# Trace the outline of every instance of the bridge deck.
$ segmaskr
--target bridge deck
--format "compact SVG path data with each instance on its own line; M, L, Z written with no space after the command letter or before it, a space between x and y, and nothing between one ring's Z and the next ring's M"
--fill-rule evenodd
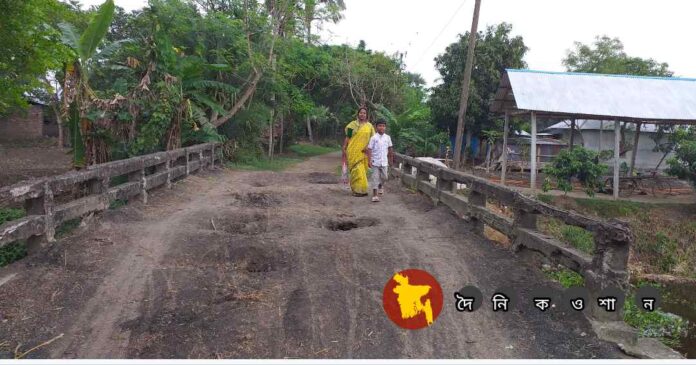
M563 358L622 357L613 345L597 340L583 316L556 309L544 315L529 305L519 306L513 312L500 314L485 307L470 315L455 312L453 292L470 283L479 287L487 298L499 287L514 287L523 300L536 287L549 286L560 292L559 286L546 280L537 268L525 265L511 253L477 236L446 207L433 207L429 200L390 181L383 202L374 205L366 198L352 198L344 186L331 183L340 157L334 154L312 158L285 173L221 171L192 176L176 184L172 190L161 189L152 193L147 207L136 203L103 213L97 221L41 252L0 270L0 279L13 277L0 286L0 343L13 350L19 342L24 350L64 333L63 337L31 353L28 357L241 358L283 358L287 357L352 358ZM382 287L394 272L409 268L425 269L439 280L446 298L442 313L431 327L416 331L399 329L387 318L382 308ZM346 231L327 230L327 218L378 224Z

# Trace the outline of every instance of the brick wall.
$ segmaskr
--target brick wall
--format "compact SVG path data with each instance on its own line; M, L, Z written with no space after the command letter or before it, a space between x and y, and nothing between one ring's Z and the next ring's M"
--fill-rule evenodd
M43 112L43 107L38 105L31 105L27 110L20 111L5 117L0 117L0 141L10 141L36 139L43 137L43 121L44 117Z

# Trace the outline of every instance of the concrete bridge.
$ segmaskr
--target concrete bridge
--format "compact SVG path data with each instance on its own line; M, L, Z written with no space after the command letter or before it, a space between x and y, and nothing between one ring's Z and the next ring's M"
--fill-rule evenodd
M0 203L24 203L30 216L0 226L0 246L18 239L29 239L30 256L0 270L0 352L9 357L35 348L24 357L37 358L616 358L626 357L616 344L602 339L623 339L622 348L638 347L634 331L617 321L619 314L569 312L560 305L544 313L527 304L534 290L543 286L559 299L563 288L545 278L538 265L540 261L559 262L583 274L592 297L608 286L626 286L626 263L631 234L621 222L603 222L565 212L478 178L399 156L400 169L395 169L382 203L352 197L334 174L341 156L333 154L315 157L282 173L220 170L219 145L207 144L107 164L51 178L22 183L0 190ZM417 331L401 329L390 321L382 308L382 289L392 274L408 268L425 269L442 285L445 303L441 314L432 326ZM584 255L537 232L536 215L545 214L594 231L597 249L593 256ZM453 293L466 285L476 285L488 299L499 288L512 288L521 302L508 313L494 312L486 305L474 313L456 312ZM512 237L513 250L494 244L481 235L486 224ZM77 216L88 222L66 237L56 239L55 227ZM492 198L511 208L512 216L500 215L485 207ZM454 183L465 184L469 198L453 192ZM129 205L109 210L111 201L130 198Z

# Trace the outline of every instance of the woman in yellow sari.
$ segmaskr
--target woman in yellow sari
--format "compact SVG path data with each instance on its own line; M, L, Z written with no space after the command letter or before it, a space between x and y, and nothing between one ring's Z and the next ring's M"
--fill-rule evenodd
M362 106L358 111L358 118L347 125L344 131L346 135L343 146L343 159L347 164L350 175L350 186L354 196L368 196L368 182L367 178L368 162L366 151L369 140L374 135L375 131L373 126L368 119L368 109Z

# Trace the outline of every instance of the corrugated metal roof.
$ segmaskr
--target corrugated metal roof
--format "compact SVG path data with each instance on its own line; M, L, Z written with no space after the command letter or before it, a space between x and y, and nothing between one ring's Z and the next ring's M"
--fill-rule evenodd
M599 130L601 126L601 120L576 119L576 130ZM570 129L571 124L571 120L565 120L554 124L544 129L546 131L557 129ZM651 133L657 131L658 127L656 124L643 123L641 126L641 132L646 132ZM614 131L614 121L608 120L604 120L603 130L607 130ZM628 124L627 127L630 131L635 129L634 124Z
M696 79L651 77L574 73L545 72L539 71L508 69L501 79L501 83L491 108L492 112L517 111L535 111L548 116L583 116L589 119L615 119L639 121L680 122L696 122Z

